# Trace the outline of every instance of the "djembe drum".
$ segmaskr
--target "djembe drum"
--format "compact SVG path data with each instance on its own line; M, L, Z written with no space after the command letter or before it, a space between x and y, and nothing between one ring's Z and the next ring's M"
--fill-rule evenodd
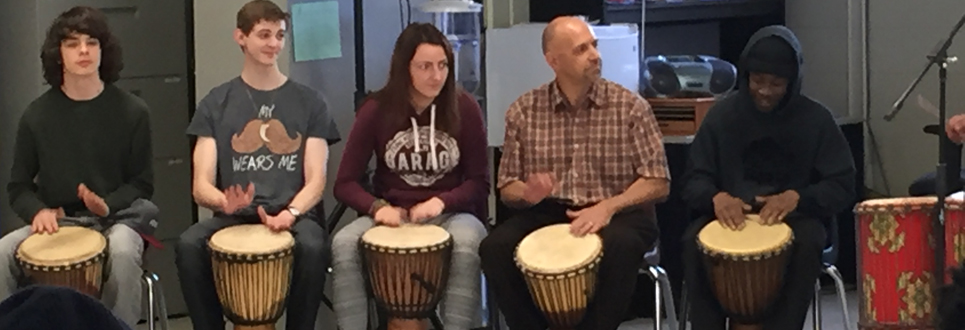
M866 200L855 207L858 241L858 279L862 294L859 300L859 328L866 330L891 329L934 329L932 308L936 302L933 296L933 271L935 266L931 214L937 203L937 196L924 197L892 198Z
M743 229L737 231L724 227L719 220L712 221L703 227L697 238L698 247L702 253L706 269L712 289L721 306L730 318L732 329L736 326L758 326L779 297L782 286L793 240L793 234L789 226L783 223L766 226L761 224L758 215L748 215Z
M387 313L390 318L416 320L430 318L442 298L447 284L453 247L452 236L440 226L428 225L402 225L398 227L376 226L366 231L359 240L370 289L378 306Z
M963 260L965 260L965 192L959 191L947 197L946 196L944 222L946 251L945 256L945 264L946 268L945 277L945 283L951 283L951 272L949 270L962 265Z
M294 239L288 231L274 232L263 224L244 224L221 229L212 236L208 244L211 256L215 286L226 317L234 324L236 330L243 329L273 329L285 310L290 286L293 261Z
M515 254L516 263L522 272L535 303L543 313L551 329L575 329L583 319L588 305L595 293L598 267L603 255L602 240L597 234L589 234L582 237L576 237L570 233L570 223L547 226L530 233L518 245Z
M82 227L67 226L59 228L57 232L52 234L44 234L36 233L31 235L19 245L16 254L16 259L30 282L37 284L69 287L96 298L100 298L103 279L104 266L107 253L107 240L102 234L94 230Z

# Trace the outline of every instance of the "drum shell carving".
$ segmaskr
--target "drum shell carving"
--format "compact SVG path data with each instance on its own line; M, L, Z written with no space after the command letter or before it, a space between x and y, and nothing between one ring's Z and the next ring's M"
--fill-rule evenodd
M591 262L579 268L555 274L550 274L534 271L527 268L517 258L516 263L522 272L528 288L535 303L543 313L551 329L575 329L584 318L589 303L595 296L599 265L603 255L602 250Z
M437 306L444 295L447 286L453 249L453 240L450 236L441 243L417 248L402 248L390 247L360 240L359 244L362 255L369 290L379 308L387 312L391 317L406 319L424 319L434 314Z
M936 302L932 294L935 244L932 232L931 214L937 203L937 197L901 198L866 201L855 206L858 241L858 279L861 292L859 299L859 328L863 330L892 329L935 329L931 310Z
M551 329L575 329L584 319L589 304L595 297L599 267L604 254L602 237L597 234L589 234L582 236L573 236L569 223L560 223L543 227L528 234L516 247L514 254L515 262L523 277L534 303L542 313Z
M760 324L769 313L780 296L790 257L793 240L793 233L791 233L788 240L763 252L758 253L737 255L711 249L698 239L697 244L700 250L710 285L724 311L736 322L742 324Z
M274 325L281 317L285 310L291 282L291 272L294 260L294 247L290 246L279 251L260 254L245 254L222 251L209 244L214 281L217 293L226 318L234 324L244 326Z
M69 287L96 298L100 300L102 287L104 280L103 274L106 257L106 250L89 259L65 266L41 266L30 264L18 256L17 260L25 275L32 283L46 285Z
M108 242L102 234L94 230L82 227L64 227L48 239L60 240L69 239L69 237L82 237L85 241L89 240L100 241L97 248L91 251L96 253L86 254L90 257L76 260L72 260L56 265L36 263L30 262L36 258L25 256L23 246L26 240L18 247L15 259L23 271L25 277L29 283L47 285L69 287L95 298L100 299L105 278L104 271L107 259ZM61 242L60 244L70 245L70 242Z

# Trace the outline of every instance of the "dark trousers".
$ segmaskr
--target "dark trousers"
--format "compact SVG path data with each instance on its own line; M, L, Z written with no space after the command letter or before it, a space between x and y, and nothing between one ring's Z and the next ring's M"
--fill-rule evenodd
M764 330L785 330L802 329L814 294L816 281L821 271L822 264L821 255L826 243L824 226L820 220L794 216L789 216L785 221L790 227L794 236L789 265L786 271L784 286L779 298L766 315L763 324ZM712 290L703 261L703 256L697 246L697 234L710 221L709 217L693 223L684 234L683 239L685 274L688 296L691 308L690 319L692 330L725 330L727 317Z
M218 298L214 284L212 266L207 244L212 235L219 230L231 226L246 223L259 223L258 218L246 219L236 217L216 216L192 225L181 236L176 248L176 262L183 295L195 330L225 330L222 306ZM326 276L326 270L330 263L330 247L326 230L312 218L302 217L295 222L290 230L295 239L294 256L291 285L287 302L286 329L314 329L317 312L321 304Z
M654 244L659 235L655 220L644 211L634 210L615 215L609 224L599 232L603 242L604 255L598 270L597 289L594 299L590 303L585 317L578 329L616 330L624 318L631 302L639 267L642 263L644 255ZM520 212L494 229L480 244L482 267L488 282L495 292L497 302L510 328L516 330L543 330L548 326L543 314L533 301L523 276L514 261L515 248L526 235L547 225L571 222L566 214L566 206L553 202L545 201L535 206Z

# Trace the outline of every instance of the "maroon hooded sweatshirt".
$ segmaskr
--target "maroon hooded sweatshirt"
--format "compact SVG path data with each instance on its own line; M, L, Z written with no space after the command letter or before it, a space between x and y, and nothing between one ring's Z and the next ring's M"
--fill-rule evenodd
M409 122L404 125L384 125L385 109L375 100L366 101L356 113L356 118L344 149L334 188L335 198L361 213L367 214L376 199L381 198L393 205L406 209L437 196L446 204L443 213L463 212L472 214L485 221L490 181L488 164L486 132L481 108L471 95L462 92L458 101L461 123L456 137L436 128L435 117L435 107L431 106L419 116L409 104L403 105L409 113ZM364 175L373 153L377 159L375 172L372 179L374 195L364 189L360 182Z

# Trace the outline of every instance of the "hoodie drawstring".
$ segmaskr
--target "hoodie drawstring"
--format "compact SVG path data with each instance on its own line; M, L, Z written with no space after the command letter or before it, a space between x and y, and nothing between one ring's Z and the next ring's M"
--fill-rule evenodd
M430 110L429 149L430 147L430 152L431 166L433 170L439 170L438 159L436 152L436 147L434 130L435 124L436 106L432 103ZM412 125L414 142L414 152L421 152L418 125L414 117L410 117L410 121Z

